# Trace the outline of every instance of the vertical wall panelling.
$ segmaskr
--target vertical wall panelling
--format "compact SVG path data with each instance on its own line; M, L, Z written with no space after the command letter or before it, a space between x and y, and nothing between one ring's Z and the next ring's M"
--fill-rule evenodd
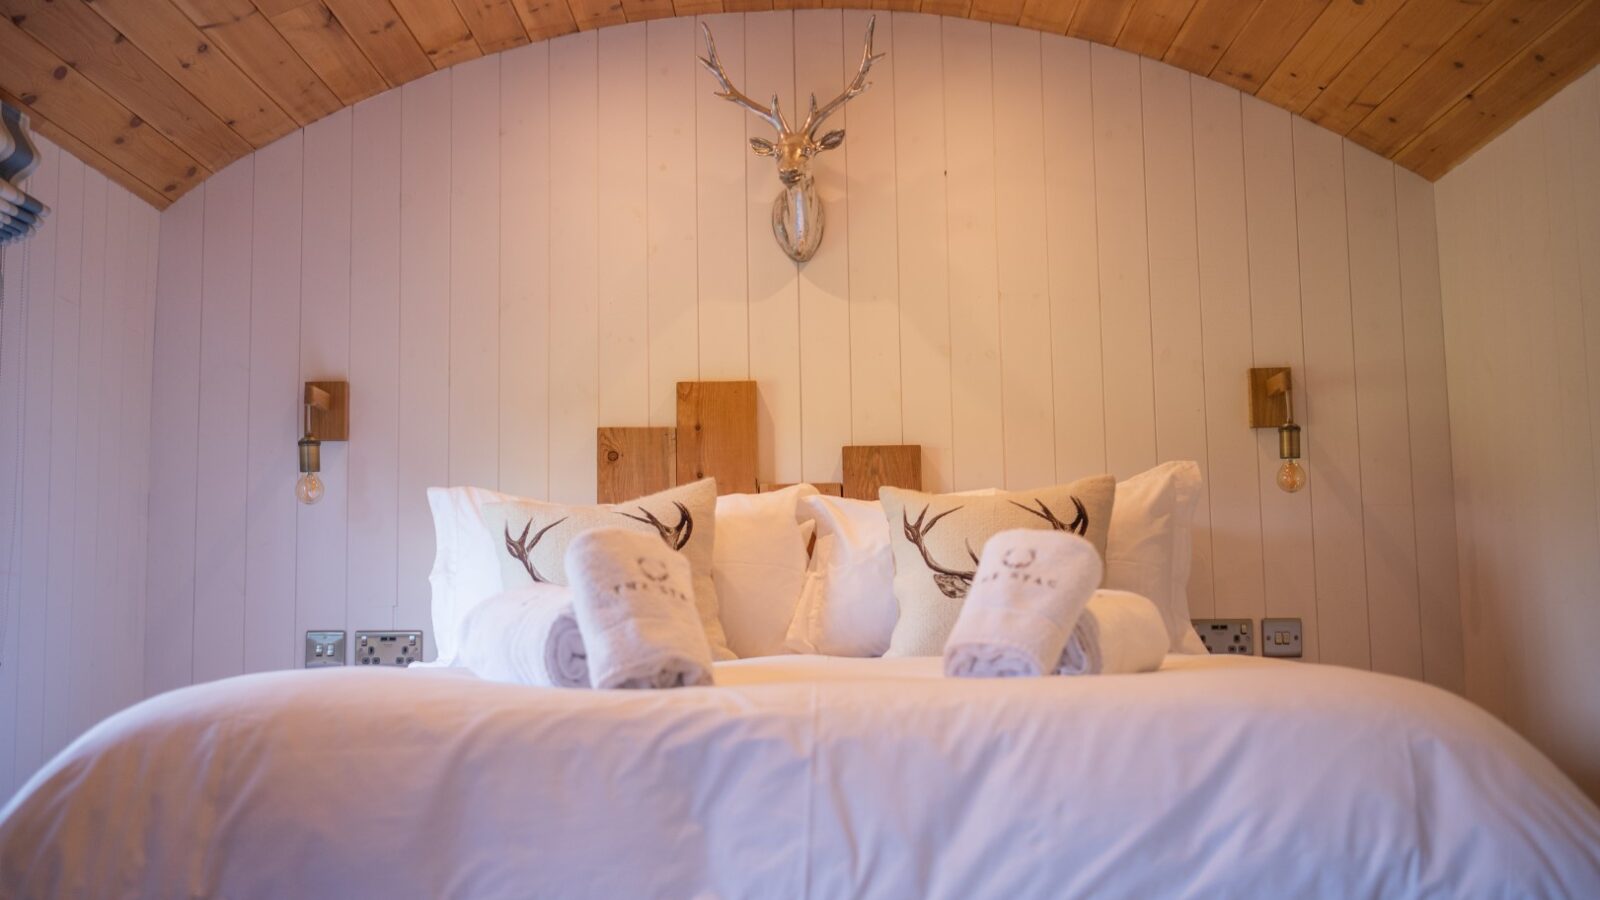
M499 484L502 490L524 496L544 497L548 489L549 416L549 370L548 366L550 279L550 145L548 74L549 46L542 41L501 55L501 76L500 333L500 365ZM423 532L416 537L431 544L431 531L415 497L401 493L402 507L417 512ZM426 602L419 611L426 615Z
M1343 148L1348 218L1352 316L1366 569L1366 603L1371 624L1371 658L1374 669L1421 679L1424 674L1416 549L1403 308L1401 290L1394 167L1379 156L1351 145Z
M945 133L948 211L948 284L950 302L953 483L958 490L1006 484L1000 350L996 220L993 68L990 26L966 20L942 19Z
M207 236L202 253L202 294L195 541L195 594L206 601L196 603L194 617L193 678L211 680L244 672L247 544L239 539L247 530L247 473L251 323L251 257L254 180L254 160L248 156L207 180L203 213Z
M1250 97L1242 97L1242 125L1253 366L1286 365L1302 374L1294 383L1296 411L1307 425L1306 451L1312 454L1320 433L1311 423L1316 412L1307 402L1309 377L1303 352L1298 254L1295 162L1289 115ZM1319 660L1317 585L1312 543L1311 490L1288 495L1276 487L1275 474L1279 463L1277 434L1270 429L1256 433L1266 615L1302 617L1304 656ZM1312 456L1312 478L1321 478Z
M953 486L951 348L948 266L949 260L945 134L946 115L944 91L910 89L909 85L943 85L941 20L930 16L896 13L893 17L895 54L884 62L893 68L897 85L905 86L894 95L898 278L900 289L901 404L904 442L922 445L923 488L934 491L949 490Z
M354 106L353 155L363 163L352 170L352 228L349 368L351 429L348 448L349 516L347 576L349 595L347 613L350 630L395 627L400 497L397 492L399 416L400 276L402 93L387 92ZM423 627L425 620L403 622L405 627ZM421 504L422 497L406 497L407 504Z
M1055 435L1055 476L1063 482L1106 470L1105 395L1102 370L1101 301L1099 279L1095 150L1089 43L1048 35L1041 37L1042 102L1048 266Z
M449 484L449 383L450 197L448 173L452 162L449 130L439 125L451 119L451 69L405 84L402 94L400 265L400 399L398 493L401 498L398 537L399 562L395 621L412 625L431 623L429 579L434 553L432 518L425 503L416 502L428 487ZM428 214L406 215L406 210L426 210ZM430 641L424 652L431 657L435 648Z
M610 425L641 426L649 424L651 391L650 248L646 217L649 184L665 180L651 177L658 162L646 137L653 122L647 104L647 94L656 74L647 63L647 24L639 23L600 30L598 37L597 127L598 131L598 229L606 238L606 261L598 270L598 422Z
M843 147L848 226L848 334L871 338L850 340L850 437L853 444L896 444L902 442L901 377L895 161L895 85L893 19L886 15L876 19L874 51L888 55L874 66L869 77L870 88L851 102L829 127L846 129L847 136ZM843 15L842 78L853 79L860 61L860 46L871 12L847 10Z
M1189 74L1144 58L1140 62L1148 242L1156 448L1158 460L1190 459L1207 469L1206 386L1201 313L1196 206L1194 133ZM1209 497L1203 485L1194 516L1198 526L1193 544L1190 599L1192 608L1213 609Z
M1297 306L1304 357L1303 379L1308 400L1298 411L1313 439L1303 443L1308 467L1319 473L1315 484L1308 487L1316 564L1316 605L1322 661L1361 666L1368 665L1369 614L1366 606L1360 451L1351 315L1349 263L1341 141L1336 136L1303 120L1290 118L1297 210L1305 210L1304 221L1298 220L1300 302ZM1288 317L1279 321L1292 343Z
M297 440L303 429L300 368L301 278L301 243L297 238L302 224L303 132L297 132L255 153L251 260L247 477L246 492L248 512L244 534L246 549L244 671L251 672L295 666L299 650L295 629L298 515L294 486L298 473ZM165 521L151 502L152 532L159 532ZM161 350L164 325L158 314L157 353ZM162 255L169 250L163 227ZM151 553L152 585L157 558ZM166 400L157 394L157 409Z
M499 134L500 57L492 54L451 69L450 262L449 476L451 484L496 484L499 475L497 430L499 419L498 250L500 149Z
M66 610L70 640L74 641L94 629L100 609L96 566L101 538L99 449L102 429L101 381L111 361L102 356L107 232L107 180L100 172L85 170L81 256L79 264L80 287L76 408L77 418L77 443L75 454L74 515L72 595ZM61 722L63 743L87 726L90 686L98 672L71 651L71 644L63 648L69 656Z
M346 108L305 128L303 197L300 338L300 380L345 380L348 374L350 331L350 277L353 110ZM326 493L317 504L297 509L296 634L315 629L345 629L347 588L348 442L327 442L321 448L321 473Z
M131 282L128 262L133 239L130 232L129 194L112 184L106 195L102 324L98 353L102 361L98 389L102 422L97 461L100 499L96 517L97 538L92 608L83 632L107 651L86 662L87 690L79 720L86 726L119 707L114 700L117 684L134 673L142 677L142 666L136 673L130 672L134 642L124 639L132 631L115 629L121 618L135 599L119 587L128 581L120 567L121 549L133 532L123 502L128 489L119 463L129 451L128 432L123 421L122 386L131 377L131 359L138 347L126 336L137 329L138 305L131 288L144 282Z
M564 126L551 137L551 286L549 362L550 374L550 499L568 502L591 502L595 492L595 432L597 425L597 275L599 244L597 224L597 35L590 31L550 41L550 114Z
M118 678L112 698L114 708L121 708L143 697L146 642L139 637L146 634L147 585L152 416L152 378L161 214L151 206L130 199L130 226L136 238L137 253L131 261L130 286L138 306L126 313L135 323L125 331L138 365L122 385L122 408L125 424L126 452L122 454L122 481L127 512L127 539L121 543L120 582L132 602L120 605L115 629L131 646L125 669Z
M746 201L746 158L752 154L745 140L748 112L713 95L720 90L713 77L696 62L693 90L696 135L695 202L697 222L696 245L697 258L699 378L707 380L741 380L749 378L749 351ZM693 38L695 55L704 54L703 26L709 26L716 38L719 59L736 85L745 84L744 17L739 15L712 15L697 18Z
M1263 560L1259 471L1254 433L1233 424L1247 421L1247 398L1242 386L1245 371L1254 364L1251 336L1251 310L1240 95L1226 86L1200 78L1190 79L1194 134L1196 221L1206 403L1207 492L1210 508L1214 612L1215 616L1260 618L1264 613Z
M695 177L696 167L696 35L692 18L664 18L648 22L644 57L649 62L644 93L648 184L639 201L645 204L648 242L648 315L640 320L648 327L648 421L603 420L602 424L644 424L667 427L676 421L677 381L694 379L698 372L699 316L696 299L697 230Z
M993 28L993 93L1008 100L994 107L996 247L999 308L1004 468L1007 487L1024 489L1054 483L1056 467L1051 317L1046 196L1039 190L1045 174L1041 35L1037 31L1008 27Z
M1422 624L1422 664L1426 680L1456 692L1463 691L1461 620L1454 493L1451 484L1453 473L1446 381L1444 334L1440 306L1440 277L1434 197L1431 185L1416 174L1394 169L1396 201L1408 422L1419 601Z
M758 382L758 476L764 482L793 482L801 479L799 323L797 269L775 242L771 226L772 201L780 189L773 160L745 153L750 377ZM795 53L792 12L781 11L745 15L745 71L741 91L761 101L776 96L792 121L801 109L795 101ZM774 138L770 125L746 112L746 137Z
M19 242L0 249L0 264L5 275L0 281L0 423L5 423L7 440L0 441L0 511L0 573L0 610L5 618L0 624L0 654L0 776L0 793L11 790L15 769L18 686L17 656L19 647L21 566L22 561L18 553L23 525L21 518L23 445L21 410L25 404L23 393L26 314L23 304L25 249Z
M192 683L195 535L198 410L205 188L187 194L162 215L152 385L152 435L160 435L161 452L153 454L150 475L150 527L147 581L144 692L151 695ZM59 257L78 242L68 240L72 201L65 189L74 166L62 156L62 217L56 222ZM57 510L52 508L52 529Z
M18 278L27 296L24 378L28 387L23 404L21 520L32 524L23 530L17 546L19 577L15 594L17 651L6 660L16 674L16 698L13 710L13 770L5 790L11 791L44 761L42 744L46 648L38 636L47 634L50 528L51 446L53 435L53 357L55 342L55 257L60 245L60 227L43 230L20 248L25 251L25 269L7 269L7 279ZM52 207L61 206L58 190L62 154L52 143L40 141L41 163L26 188Z

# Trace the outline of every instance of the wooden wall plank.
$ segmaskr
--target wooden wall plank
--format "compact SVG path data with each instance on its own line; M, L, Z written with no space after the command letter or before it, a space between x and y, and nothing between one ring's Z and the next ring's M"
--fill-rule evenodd
M546 0L514 0L515 9L530 40L536 42L571 33L577 29L572 10L566 2L546 2Z
M1020 26L1054 34L1065 34L1081 0L1026 0L1018 21ZM933 12L924 5L922 11Z
M524 28L513 0L456 0L455 4L465 20L482 52L487 56L529 42L528 32Z
M251 327L251 293L254 175L254 159L248 157L208 181L205 191L199 374L195 587L197 602L195 608L192 677L207 681L244 672L246 577L247 545L240 539L246 532L248 511L247 472Z
M920 448L915 445L879 445L875 446L847 446L842 448L843 470L845 479L843 496L852 499L877 500L880 486L890 486L916 490L922 490L921 464L922 456Z
M651 21L639 59L647 64L647 77L642 89L647 127L641 144L650 163L639 174L647 176L638 197L647 237L646 275L648 280L640 294L648 298L647 315L641 318L649 333L642 336L648 373L648 425L664 426L676 419L676 382L698 377L699 312L697 302L696 263L698 257L694 175L697 161L695 115L696 93L695 28L692 19Z
M949 260L944 97L937 91L900 90L894 97L896 196L898 219L898 276L901 294L900 325L903 439L923 446L923 477L931 490L949 490L954 482L952 446L950 311L948 272ZM940 22L922 15L894 14L895 55L886 61L893 69L897 85L944 83Z
M671 17L675 15L672 0L621 0L625 16L628 22L641 22L649 20Z
M551 41L550 76L550 116L564 125L559 140L552 140L550 166L560 177L551 179L551 232L550 297L559 299L550 305L550 499L566 502L591 502L595 483L593 442L597 419L597 276L599 241L596 213L597 193L597 38L586 31Z
M68 401L73 404L76 421L76 445L70 452L74 462L72 555L75 569L71 576L71 593L63 602L68 634L74 639L89 633L98 617L100 602L95 564L99 554L100 478L98 456L102 427L99 384L107 361L101 356L104 302L107 183L105 175L85 169L83 196L83 225L79 272L76 392ZM64 690L56 695L61 698L59 747L92 723L85 720L93 671L79 660L64 669Z
M827 216L824 238L814 258L798 267L802 481L840 481L839 448L851 440L851 351L849 291L849 226L845 153L837 150L816 155L810 164ZM859 64L859 45L845 43L841 13L836 10L808 10L794 14L796 118L801 118L811 96L824 105L845 88L847 61ZM842 116L828 122L826 128L842 128L846 123Z
M993 29L995 194L1001 366L1003 393L1003 437L1005 486L1024 489L1052 484L1056 476L1056 436L1048 234L1048 200L1038 187L1045 182L1045 155L1041 34L999 25Z
M755 492L758 488L757 467L757 427L758 385L752 381L680 382L676 387L677 484L686 484L707 477L717 478L718 494Z
M1405 4L1407 0L1366 0L1362 3L1329 3L1289 52L1265 79L1255 93L1257 97L1294 112L1303 111L1359 53L1392 16Z
M802 479L798 283L796 266L777 245L771 229L771 206L780 189L772 160L746 153L746 244L748 256L750 377L759 382L759 480L788 483ZM793 19L789 12L756 13L745 17L745 73L742 91L757 98L779 97L782 107L794 115L800 108L795 101ZM772 130L766 123L746 115L746 137L772 138Z
M232 58L245 73L283 109L303 126L340 109L340 101L296 53L266 17L248 0L167 0L178 7L206 35L209 42Z
M652 416L651 277L652 244L646 223L653 155L647 139L647 86L656 68L647 64L646 27L640 23L601 30L598 40L598 229L606 238L606 262L598 270L598 421L607 425L644 425L659 419ZM675 380L667 386L666 400L673 409ZM672 123L658 123L658 130L669 130Z
M851 101L842 114L847 136L843 147L848 221L849 309L850 441L860 443L896 443L902 440L900 315L895 122L895 71L886 58L872 69L869 89ZM845 78L853 77L859 62L858 45L873 14L846 10L842 20L845 51L842 62ZM874 49L894 57L893 17L883 16L875 19Z
M1056 112L1044 117L1045 169L1048 245L1056 465L1055 476L1058 483L1106 471L1106 452L1097 223L1096 180L1090 46L1081 41L1047 37L1042 43L1043 106Z
M435 0L391 0L392 4L435 68L440 69L478 56L482 53L467 24L453 3L440 3Z
M1142 127L1146 147L1144 175L1147 212L1156 451L1158 460L1196 460L1207 473L1206 373L1200 291L1196 200L1194 130L1189 73L1149 60L1140 60ZM1189 600L1192 609L1213 609L1209 495L1204 480L1193 518L1200 524L1193 541Z
M299 371L300 381L348 380L350 329L350 278L353 115L347 108L313 124L304 131L302 259ZM347 573L345 561L348 536L348 442L323 442L320 453L325 494L317 504L297 508L295 636L300 637L307 631L347 629Z
M1161 58L1165 62L1202 75L1209 75L1234 41L1262 0L1198 0L1185 19L1173 41Z
M11 520L0 524L0 546L5 546L5 561L0 570L0 587L8 601L0 627L0 648L4 664L0 666L0 792L13 793L16 782L15 760L18 694L17 658L20 645L20 607L24 601L19 596L22 562L16 555L22 529L17 513L21 509L23 440L19 439L0 447L0 469L12 473L0 487L0 506L14 511ZM14 277L0 287L0 380L7 388L0 396L0 419L15 430L24 426L21 411L26 402L20 390L9 390L11 384L21 385L26 368L24 334L26 321L22 301L24 286ZM24 248L19 241L0 248L0 264L6 272L17 273L25 263Z
M1104 345L1121 348L1116 354L1106 354L1102 362L1105 391L1107 467L1119 479L1147 469L1156 462L1153 368L1150 339L1150 300L1139 62L1136 56L1093 44L1091 54L1097 198L1122 197L1124 202L1098 204L1097 211L1101 313L1101 337Z
M297 445L288 438L302 433L300 354L302 261L300 241L284 239L302 228L304 135L297 132L255 154L253 203L247 490L245 628L253 638L244 647L244 671L253 672L298 666L300 645L295 630L298 507L293 490L298 473ZM158 318L158 346L166 321ZM153 613L155 596L146 600Z
M501 158L520 161L502 168L500 242L500 365L499 482L501 490L523 496L547 496L549 467L549 376L547 349L550 343L550 191L549 48L543 43L506 52L501 62Z
M621 0L567 0L578 30L592 30L608 26L625 24L627 20Z
M1405 345L1394 164L1347 142L1343 148L1349 239L1349 261L1364 535L1366 547L1367 605L1370 612L1372 665L1375 669L1418 679L1424 675L1413 497Z
M131 668L133 642L125 639L130 632L116 630L134 601L125 572L119 567L123 548L140 529L127 521L123 502L129 492L120 463L130 453L131 441L123 419L122 386L129 375L130 357L136 348L129 339L137 328L135 306L128 294L127 259L130 241L129 193L114 184L108 186L104 219L104 281L99 348L98 404L101 420L96 468L100 496L96 512L97 528L89 618L79 632L107 650L83 666L85 680L79 721L88 726L119 707L113 701L117 685L126 677L142 677L142 662L137 670Z
M271 17L269 21L342 104L349 105L385 90L389 85L331 10L320 0L313 0Z
M1260 3L1208 76L1252 95L1256 92L1302 39L1321 14L1328 8L1330 0L1304 0L1293 3Z
M435 551L433 524L425 496L426 488L450 483L448 435L450 361L449 357L450 223L446 216L436 215L403 215L400 225L400 400L398 490L401 500L398 538L399 590L395 622L431 624L428 579ZM448 130L437 127L451 115L451 73L439 72L406 85L402 92L401 209L439 211L450 207L447 173L451 172L451 140ZM436 654L436 643L429 643L424 654Z
M746 158L751 152L745 141L748 112L713 95L720 90L711 74L696 63L694 91L696 124L696 172L698 327L699 360L697 377L708 380L750 377L746 202ZM699 26L708 26L716 37L719 59L735 84L745 84L744 45L744 19L737 15L701 16L695 31L695 54L704 54L704 40Z
M1079 3L1066 33L1070 36L1109 46L1114 46L1132 11L1134 0L1097 0L1097 2Z
M351 630L394 628L398 592L398 529L401 501L398 491L400 404L401 190L403 93L391 91L355 106L353 126L352 221L349 380L351 384L348 488L350 527L347 552L348 622ZM404 628L431 626L426 621L407 621Z
M1253 365L1286 365L1305 375L1306 358L1302 342L1301 289L1297 240L1295 162L1289 115L1250 97L1241 97L1241 109ZM1256 433L1264 586L1264 615L1297 616L1303 619L1303 649L1306 659L1321 660L1317 598L1317 561L1313 546L1310 490L1288 495L1276 487L1275 476L1279 463L1277 434L1265 429ZM1321 414L1307 404L1307 377L1294 379L1295 408L1311 429L1312 416ZM1323 439L1319 425L1305 445L1312 453ZM1308 466L1313 479L1320 479L1315 457Z
M1197 0L1137 0L1116 40L1117 48L1159 60L1172 44L1196 4Z
M326 4L389 86L395 87L430 73L434 68L427 55L389 0L325 0Z
M670 488L677 483L676 429L669 427L603 427L597 428L597 472L596 503L621 503Z
M450 282L448 458L450 484L491 486L498 482L499 360L498 239L501 159L499 153L500 63L497 57L486 56L451 69L450 135Z
M1194 135L1195 205L1206 422L1206 490L1209 503L1214 616L1260 618L1266 611L1263 571L1262 512L1256 436L1247 426L1246 371L1255 364L1252 337L1250 259L1248 240L1241 95L1218 83L1192 76L1190 82Z
M124 545L124 572L131 599L116 627L118 633L131 636L127 669L115 689L114 704L120 709L142 698L145 666L145 642L138 638L145 633L149 519L149 492L151 465L152 381L159 249L160 215L153 207L130 202L131 217L139 249L142 274L138 333L131 335L138 348L138 366L134 379L124 385L124 412L132 426L129 431L132 450L124 456L124 468L132 526L131 537Z
M959 490L1006 484L1003 426L995 194L996 165L994 139L991 27L949 18L942 25L948 220L948 272L950 309L953 484Z

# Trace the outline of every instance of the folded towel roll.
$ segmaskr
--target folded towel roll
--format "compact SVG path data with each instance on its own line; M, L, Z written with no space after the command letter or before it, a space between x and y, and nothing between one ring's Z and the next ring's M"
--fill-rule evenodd
M459 642L458 662L486 680L547 687L589 688L589 673L584 643L576 621L570 589L552 584L536 584L530 587L500 593L476 605L463 620Z
M944 650L945 675L960 677L1009 677L1051 675L1059 668L1066 642L1087 601L1101 581L1104 566L1094 545L1081 537L1064 532L1023 529L996 533L986 542L967 597Z
M572 591L575 617L588 655L590 682L596 688L660 688L712 684L712 655L696 607L689 559L664 545L656 534L600 528L580 534L571 541L565 555L565 567Z
M1063 675L1106 674L1123 674L1154 671L1160 667L1170 642L1161 614L1153 602L1144 596L1126 591L1098 590L1093 594L1073 628L1062 655L1058 672Z

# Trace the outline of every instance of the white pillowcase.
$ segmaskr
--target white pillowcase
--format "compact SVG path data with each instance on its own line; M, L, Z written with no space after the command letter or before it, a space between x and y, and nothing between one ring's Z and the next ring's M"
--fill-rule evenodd
M889 526L879 502L818 496L800 502L801 519L810 514L817 522L817 542L804 590L789 629L787 644L793 652L845 656L877 656L886 651L899 613L893 594L894 567ZM1200 470L1193 460L1165 463L1117 484L1106 550L1106 574L1102 588L1140 593L1156 604L1168 629L1173 653L1205 653L1190 621L1187 586L1191 563L1192 518L1200 487ZM983 490L965 493L981 496L996 492Z
M817 489L808 484L798 484L777 491L760 494L729 494L716 498L716 538L713 548L712 575L720 605L720 616L730 649L741 658L785 653L785 636L806 579L808 531L797 519L797 506L803 499L817 495Z
M517 499L511 495L476 487L432 488L426 490L436 535L436 558L429 578L432 592L433 643L437 650L434 666L458 666L460 629L467 613L480 602L503 590L496 544L484 523L483 508L485 504Z

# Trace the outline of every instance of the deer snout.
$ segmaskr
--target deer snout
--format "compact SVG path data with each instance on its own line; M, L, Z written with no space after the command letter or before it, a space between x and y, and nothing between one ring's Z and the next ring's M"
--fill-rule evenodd
M804 175L803 169L798 166L793 167L780 167L778 171L778 176L781 182L786 186L793 186L801 181Z

